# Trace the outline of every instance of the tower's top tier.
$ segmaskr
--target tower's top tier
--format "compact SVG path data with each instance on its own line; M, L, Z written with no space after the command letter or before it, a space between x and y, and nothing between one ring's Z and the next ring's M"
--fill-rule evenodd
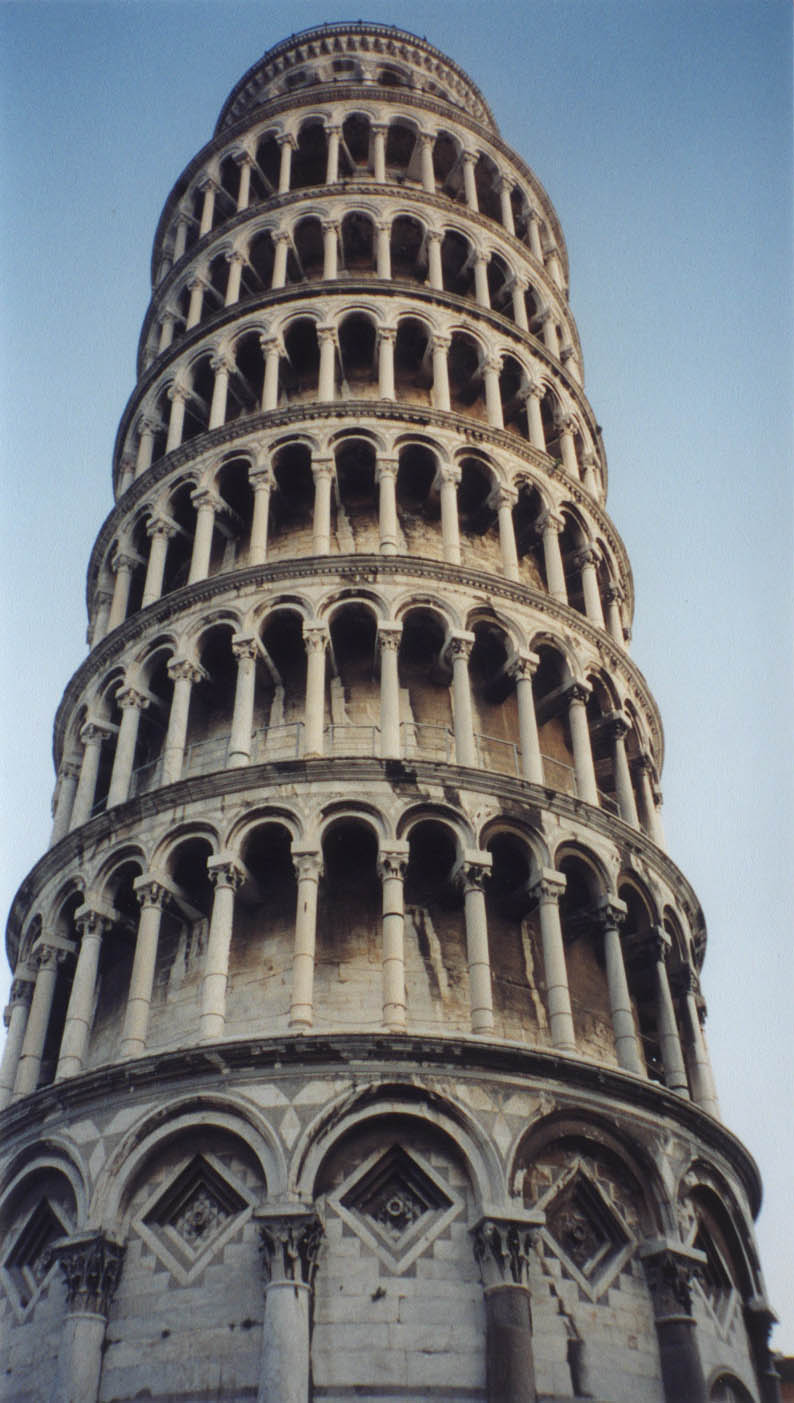
M484 125L498 132L494 118L480 91L462 69L425 40L393 26L358 21L346 23L328 24L302 31L268 50L234 87L221 112L215 134L231 126L260 105L271 99L330 83L358 83L390 88L405 88L426 93L456 106Z

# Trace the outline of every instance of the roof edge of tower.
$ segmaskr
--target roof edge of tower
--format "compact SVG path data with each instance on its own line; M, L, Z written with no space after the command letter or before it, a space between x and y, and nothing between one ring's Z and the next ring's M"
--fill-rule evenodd
M245 89L255 78L265 64L274 62L298 46L306 44L313 39L326 40L345 35L386 37L416 46L449 68L468 88L472 96L482 108L484 122L499 130L491 109L479 88L464 69L442 50L431 44L428 40L400 27L374 21L357 20L326 23L297 31L264 52L235 85L223 105L215 129L216 135L240 115L231 111Z

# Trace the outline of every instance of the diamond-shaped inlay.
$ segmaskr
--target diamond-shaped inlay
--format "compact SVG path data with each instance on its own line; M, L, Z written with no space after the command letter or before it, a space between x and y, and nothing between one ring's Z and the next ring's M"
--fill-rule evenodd
M404 1271L438 1236L463 1207L460 1199L441 1183L429 1165L419 1155L411 1155L395 1144L385 1152L379 1151L369 1157L330 1200L344 1219L396 1274Z
M633 1251L634 1239L613 1205L608 1202L598 1186L578 1163L566 1172L539 1202L538 1207L545 1209L546 1221L543 1236L547 1244L551 1246L569 1272L593 1300L602 1295Z
M197 1155L178 1172L165 1189L157 1192L136 1222L136 1228L164 1265L183 1283L192 1280L250 1214L252 1205L244 1187L233 1182L227 1169L208 1156Z
M4 1259L2 1267L2 1278L18 1312L26 1312L36 1300L55 1263L55 1259L50 1249L55 1240L64 1236L70 1230L66 1220L59 1215L47 1199L42 1199L29 1216Z

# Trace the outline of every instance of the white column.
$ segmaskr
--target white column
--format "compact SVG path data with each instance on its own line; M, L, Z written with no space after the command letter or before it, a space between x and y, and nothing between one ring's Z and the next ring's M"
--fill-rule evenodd
M324 326L319 326L317 331L320 355L318 382L318 400L323 401L334 401L335 394L336 333L334 327Z
M215 374L208 425L209 430L220 427L225 423L229 379L235 368L234 357L230 354L221 352L211 358L211 368Z
M181 777L187 731L192 686L206 676L205 671L192 661L185 659L172 659L167 666L168 674L173 683L173 688L167 729L163 747L161 784L165 785L177 782Z
M600 477L598 467L598 460L593 452L586 451L583 455L583 482L586 490L598 499L600 495Z
M107 809L128 800L141 713L149 704L149 698L132 687L127 686L119 691L116 696L116 702L121 711L121 719L117 735L115 752L107 799Z
M501 429L504 425L499 378L501 367L501 356L492 356L485 359L482 367L485 390L485 398L489 426Z
M667 973L667 961L672 945L671 939L663 927L656 927L651 933L652 951L655 965L657 993L657 1025L666 1086L685 1097L689 1096L688 1081L678 1026Z
M605 962L611 1013L618 1064L624 1070L637 1075L644 1075L644 1068L638 1044L619 931L626 917L626 904L614 898L602 898L598 913L603 933Z
M506 578L513 580L519 580L519 566L512 511L518 499L518 491L514 488L501 485L494 490L493 497L497 510L500 545L503 572Z
M382 887L383 1024L391 1032L403 1031L406 1026L406 999L404 943L404 881L408 858L407 843L392 849L380 849L378 871Z
M492 867L491 855L484 853L464 859L461 870L463 886L472 1033L488 1033L494 1027L491 976L484 883Z
M242 272L246 262L245 256L240 250L230 250L225 255L229 268L224 303L226 307L234 305L239 301L241 288Z
M566 885L566 878L552 869L542 869L539 880L532 889L531 895L537 899L538 905L546 991L546 998L552 1046L559 1051L574 1052L576 1047L567 970L559 909L559 902Z
M304 757L317 757L323 755L323 745L325 714L325 657L328 635L324 625L303 625L303 636L307 659L304 727Z
M476 251L474 257L475 291L476 302L489 309L491 305L487 274L487 260L480 252Z
M513 182L508 177L500 176L498 183L498 188L500 200L501 221L505 229L510 235L515 236L515 228L511 197Z
M515 658L512 669L512 674L515 678L521 754L521 777L529 782L539 784L544 784L544 772L539 740L533 693L532 680L539 664L539 656L534 653L528 653Z
M461 478L461 470L456 467L445 466L440 471L440 501L443 560L449 563L460 564L461 558L457 494L457 488Z
M271 283L272 290L279 290L286 285L288 259L290 244L290 236L284 229L274 233L273 237L274 247L274 259Z
M99 911L87 903L75 912L75 924L80 932L80 946L68 1004L55 1077L55 1082L79 1074L84 1068L93 1013L100 954L103 935L112 925L112 914L108 911Z
M146 1043L156 965L161 918L169 892L167 885L157 874L149 873L134 880L134 890L141 907L119 1055L124 1059L142 1056L146 1051Z
M477 159L477 153L468 150L464 150L461 157L463 170L465 200L470 209L478 211L478 201L474 171Z
M326 184L336 184L339 179L339 154L341 131L341 126L337 123L328 123L326 127L327 143Z
M574 420L569 416L564 416L560 422L560 452L564 470L577 481L580 477L579 466L576 454L574 438Z
M103 640L108 631L108 625L113 596L112 592L98 589L94 597L94 614L91 632L91 647L94 647Z
M263 335L260 339L260 343L265 359L261 408L263 413L277 409L279 392L279 373L281 350L281 346L277 336Z
M153 449L154 437L157 427L155 420L149 416L143 416L140 421L139 432L134 475L136 479L151 466Z
M234 156L235 163L240 167L240 174L236 207L239 213L248 208L250 200L250 184L253 160L250 154L246 151L241 151Z
M58 968L68 953L67 948L54 946L43 941L35 947L31 961L36 967L35 984L18 1066L13 1095L14 1099L34 1092L37 1088L55 992Z
M433 160L433 150L435 138L434 134L430 132L419 132L421 174L422 186L425 191L431 194L435 194L435 178Z
M402 629L401 625L383 624L378 627L378 641L380 660L380 753L383 758L400 758L400 723L398 657Z
M261 1248L266 1276L262 1363L256 1403L309 1403L311 1395L311 1343L312 1291L323 1227L313 1210L294 1203L286 1206L283 1212L259 1210Z
M580 569L586 617L597 627L604 629L604 620L598 584L597 571L598 554L595 548L591 546L587 546L577 552L574 558L575 565Z
M203 193L204 197L202 207L199 231L199 240L210 231L213 225L215 197L219 187L216 181L211 177L207 176L202 179L198 187Z
M568 706L568 719L572 745L577 794L579 798L593 805L598 805L598 798L586 707L591 690L588 684L576 682L569 687L566 694Z
M394 350L396 335L396 329L392 327L380 327L378 336L379 390L378 388L379 399L395 400L394 359Z
M334 474L334 463L332 459L322 458L315 458L312 463L312 471L314 483L313 535L312 552L316 555L328 555L330 548L331 514L331 493Z
M161 596L169 540L173 537L176 531L176 524L163 517L154 517L149 520L146 530L150 541L149 557L140 608L145 608L152 603L157 601Z
M310 1028L313 1022L313 996L318 888L323 869L321 854L315 850L293 849L293 859L297 880L297 893L289 1027Z
M113 559L112 567L114 574L114 588L107 628L109 633L126 619L133 570L138 561L137 556L118 550Z
M167 392L171 405L165 450L166 454L178 447L181 443L188 395L187 389L182 385L174 383L170 386Z
M323 279L327 281L335 280L338 275L338 255L339 225L334 221L325 219L322 223L324 254Z
M376 464L376 479L379 490L379 519L380 553L384 555L396 555L398 547L398 523L396 499L396 482L398 470L398 460L393 458L385 458L378 456Z
M215 888L202 983L199 1039L202 1043L221 1039L224 1034L229 955L233 930L235 893L246 875L232 856L225 854L209 860L207 864L208 873Z
M609 585L605 591L606 605L606 627L614 642L621 647L625 647L625 643L620 606L624 599L623 589L618 585Z
M248 563L252 565L265 563L267 558L270 497L275 484L272 469L268 466L259 465L249 471L248 479L253 492L253 510Z
M31 977L15 977L11 985L9 1003L4 1010L3 1019L7 1032L0 1070L0 1110L4 1109L11 1101L27 1024L34 988L34 983Z
M560 290L564 290L564 279L561 261L558 250L553 246L547 251L546 261L546 265L551 276L556 285Z
M99 1394L108 1315L120 1276L125 1248L102 1233L87 1231L59 1241L54 1250L66 1282L67 1310L62 1329L53 1391L49 1395L49 1403L96 1403Z
M80 765L78 761L71 760L62 763L57 781L53 825L50 837L50 846L54 845L68 832L80 773Z
M223 503L217 492L204 488L199 488L191 492L191 500L196 509L196 516L193 545L188 580L189 585L206 578L209 572L216 513Z
M207 279L197 273L187 285L190 292L190 297L186 322L186 330L192 330L201 320L202 314L204 293L208 285Z
M184 254L186 246L188 225L189 221L185 214L181 213L178 218L176 224L173 254L173 263L178 262Z
M709 1057L701 1023L701 1004L699 982L695 971L689 967L685 967L680 976L684 999L684 1010L686 1021L686 1034L689 1045L690 1059L691 1094L695 1103L712 1116L719 1118L720 1110Z
M232 651L237 661L236 685L227 763L230 768L245 766L250 763L256 680L256 662L259 651L258 639L234 634L231 645Z
M451 337L444 334L433 334L432 341L433 390L433 399L434 407L440 411L450 411L451 404L447 356L451 342Z
M385 183L386 177L386 126L381 123L373 123L371 128L373 147L374 179L376 183Z
M280 166L278 188L278 194L288 193L290 188L292 153L297 146L296 137L289 135L280 135L277 139L280 150Z
M79 779L70 821L70 832L89 819L94 803L102 743L114 733L111 726L94 721L88 721L82 728L80 738L84 747Z
M661 847L665 847L665 837L658 805L651 779L654 772L653 761L648 754L642 753L633 762L638 780L642 818L642 825L652 841Z
M391 269L390 224L388 220L378 220L375 225L376 233L376 271L378 278L385 280L391 280Z
M428 254L428 281L431 288L438 290L443 290L443 270L441 256L442 234L439 230L429 229L426 235Z
M174 335L176 316L172 311L168 310L163 313L160 323L160 331L158 343L158 354L160 354L171 346Z
M548 591L551 597L564 604L568 604L568 597L559 538L564 526L563 520L547 510L540 518L539 523L541 529L545 571Z
M529 245L532 253L539 262L543 265L543 254L540 230L539 214L536 210L532 209L528 211L528 227Z
M541 325L543 342L546 347L555 357L559 358L559 343L554 311L546 306L540 313L536 321Z
M527 315L525 294L528 285L525 279L515 276L511 286L513 316L517 326L525 332L529 332L529 324Z
M526 402L528 429L530 442L532 446L542 452L546 453L546 443L541 411L540 407L544 392L543 385L535 383L528 387Z
M614 712L608 719L609 732L613 748L613 762L617 803L620 817L635 828L640 827L625 745L625 737L629 730L629 725L624 716Z
M453 673L453 714L456 764L473 768L477 763L474 735L469 669L469 661L474 641L474 634L469 632L452 633L449 645L449 652L452 659Z

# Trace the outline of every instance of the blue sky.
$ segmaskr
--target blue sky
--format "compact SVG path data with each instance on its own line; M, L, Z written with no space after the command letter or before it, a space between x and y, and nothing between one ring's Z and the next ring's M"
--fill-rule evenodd
M703 984L710 1008L708 1032L725 1119L758 1158L767 1188L759 1233L771 1300L781 1317L776 1346L794 1354L792 1052L792 680L791 10L787 0L509 0L498 7L450 0L370 1L364 17L409 27L449 53L480 84L504 135L541 178L561 218L571 260L571 300L584 348L587 393L604 430L610 477L608 508L630 551L638 597L632 650L661 707L668 744L663 784L669 850L699 892L710 932ZM2 706L4 829L0 887L3 908L48 840L52 718L66 681L85 653L84 573L93 539L110 505L110 457L118 419L133 385L137 337L148 299L151 241L162 204L183 166L210 135L228 89L268 46L310 24L349 17L307 0L282 5L221 0L61 0L0 4L1 167L4 195L0 208L3 625Z

